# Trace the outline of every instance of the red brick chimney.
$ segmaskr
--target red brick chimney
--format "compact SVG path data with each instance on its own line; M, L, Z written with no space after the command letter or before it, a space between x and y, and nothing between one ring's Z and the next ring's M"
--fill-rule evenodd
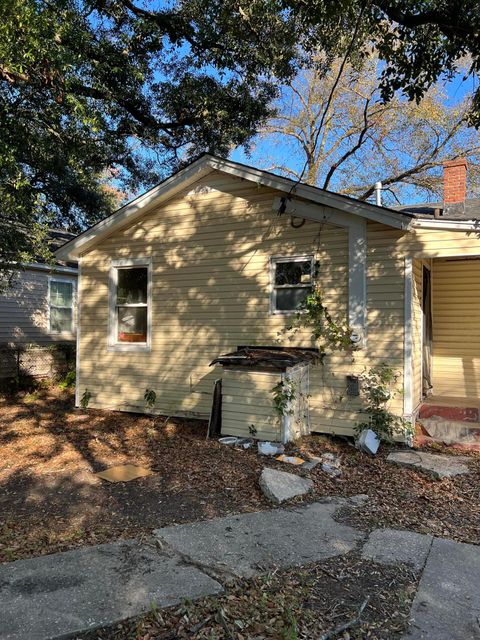
M466 197L467 177L467 162L465 158L458 158L443 163L444 171L444 215L447 214L450 208L452 214L456 210L463 209Z

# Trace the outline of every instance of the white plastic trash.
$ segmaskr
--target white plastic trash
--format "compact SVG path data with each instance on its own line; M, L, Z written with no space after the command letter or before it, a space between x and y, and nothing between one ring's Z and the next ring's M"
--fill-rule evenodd
M222 444L229 445L236 445L240 439L241 438L228 436L226 437L219 438L218 442Z
M285 449L282 443L274 442L264 441L266 442L258 442L258 452L259 454L268 456L279 455L283 453Z
M366 453L374 455L376 454L380 445L380 441L377 435L370 429L365 429L361 432L357 441L357 445L359 449Z
M249 448L253 445L253 441L254 442L252 438L243 438L239 437L236 446L241 446L244 450Z

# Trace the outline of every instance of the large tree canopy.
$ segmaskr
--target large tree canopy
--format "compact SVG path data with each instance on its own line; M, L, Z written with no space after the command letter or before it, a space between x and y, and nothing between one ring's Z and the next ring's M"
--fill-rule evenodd
M388 100L400 89L411 99L419 99L442 74L455 74L459 59L468 54L472 60L471 73L478 71L480 48L480 14L477 0L463 0L460 12L457 0L193 0L5 0L0 7L0 197L2 204L2 237L9 240L0 244L0 264L19 259L19 248L32 252L31 234L22 232L37 220L79 229L103 216L116 204L118 192L132 192L155 181L187 159L206 149L224 155L234 146L247 143L267 117L279 81L287 80L297 66L312 64L311 53L322 51L325 69L336 56L363 57L375 47L384 64L381 85L383 98ZM480 124L480 98L472 110L472 123Z
M77 228L96 219L111 207L111 192L102 188L104 171L113 170L123 189L133 189L159 178L166 169L171 170L178 161L207 149L225 155L231 147L247 141L266 114L274 89L266 74L287 75L292 55L277 55L275 40L267 30L267 45L254 34L247 21L234 23L233 16L222 15L221 4L191 2L152 13L128 0L6 0L0 14L0 184L3 213L13 220L25 210L40 212L55 222ZM271 27L282 18L272 16Z

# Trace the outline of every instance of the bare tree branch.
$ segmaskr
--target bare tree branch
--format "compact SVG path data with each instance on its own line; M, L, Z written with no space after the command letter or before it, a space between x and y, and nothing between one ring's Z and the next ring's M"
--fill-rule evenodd
M466 116L471 98L467 96L460 102L451 106L446 100L442 86L431 88L420 105L396 95L388 104L381 103L377 86L379 69L377 60L372 58L359 70L348 66L335 91L326 114L325 109L336 76L335 68L326 76L311 72L295 79L282 95L282 100L277 107L278 116L264 128L264 140L274 139L280 146L288 139L293 150L297 149L296 166L303 162L308 169L299 175L309 183L367 199L373 195L374 183L379 179L398 197L411 193L408 189L419 188L425 194L437 197L440 185L438 169L446 159L464 156L475 166L479 156L476 131L467 126ZM470 171L469 176L469 191L480 194L480 171ZM287 174L287 167L282 166L282 172Z
M368 118L368 108L370 103L370 99L366 99L363 115L364 119L364 125L357 140L356 144L346 151L329 169L323 184L323 189L327 189L331 179L334 173L338 168L342 164L351 156L355 154L360 148L366 139L366 135L371 125L370 124Z

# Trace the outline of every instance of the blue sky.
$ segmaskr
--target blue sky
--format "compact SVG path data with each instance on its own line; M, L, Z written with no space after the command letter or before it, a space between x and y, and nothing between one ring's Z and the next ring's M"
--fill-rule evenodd
M270 168L272 161L277 164L287 166L300 172L303 166L304 158L300 151L292 153L292 144L273 144L269 137L261 139L257 137L253 142L253 148L250 155L246 154L244 148L238 148L231 153L231 159L262 168ZM463 100L467 94L471 94L478 86L478 79L471 75L466 80L463 74L457 74L452 80L442 79L440 83L446 95L445 103L450 106L457 104ZM403 190L401 203L413 203L431 199L423 193L412 187L408 187ZM382 180L382 167L379 166L378 176L372 176L372 181ZM441 176L441 167L432 171L436 176Z

